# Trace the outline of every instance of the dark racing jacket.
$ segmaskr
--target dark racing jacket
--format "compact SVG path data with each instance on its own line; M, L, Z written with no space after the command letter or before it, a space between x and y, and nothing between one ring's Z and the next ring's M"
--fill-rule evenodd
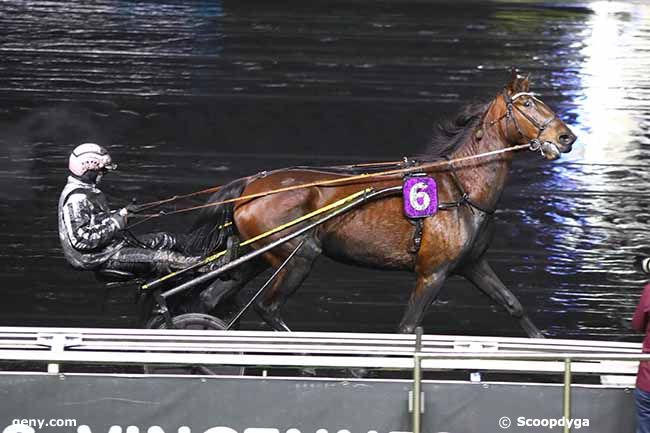
M119 232L124 226L124 219L118 215L112 215L104 194L94 185L85 183L75 177L69 177L68 181L61 194L58 206L58 221L59 235L65 258L74 268L82 270L91 270L97 268L125 245Z

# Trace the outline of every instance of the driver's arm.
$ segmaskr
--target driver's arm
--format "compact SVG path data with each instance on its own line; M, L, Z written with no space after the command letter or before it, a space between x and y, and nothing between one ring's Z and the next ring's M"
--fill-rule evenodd
M73 247L78 250L83 251L90 251L104 247L110 243L117 232L125 226L126 219L120 212L112 215L99 209L90 202L84 194L71 194L63 208L63 216L67 233Z

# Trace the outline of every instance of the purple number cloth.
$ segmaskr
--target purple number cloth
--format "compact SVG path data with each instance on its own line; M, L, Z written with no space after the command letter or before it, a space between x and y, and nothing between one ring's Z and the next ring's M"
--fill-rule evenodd
M403 198L405 215L411 218L421 218L431 216L437 212L438 202L437 185L435 179L429 177L419 176L415 176L406 178L403 185Z

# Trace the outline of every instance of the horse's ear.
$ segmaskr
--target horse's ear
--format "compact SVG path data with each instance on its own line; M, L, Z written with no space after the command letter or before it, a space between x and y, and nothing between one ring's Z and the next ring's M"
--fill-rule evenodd
M516 69L513 67L511 70L511 80L507 87L511 94L522 92L529 92L529 76L523 77L518 74Z
M516 88L518 76L516 68L513 65L510 70L510 81L506 86L507 90L509 90L511 94L512 93L516 93Z
M519 75L516 67L515 66L511 66L510 71L510 77L511 83L514 83L519 77Z

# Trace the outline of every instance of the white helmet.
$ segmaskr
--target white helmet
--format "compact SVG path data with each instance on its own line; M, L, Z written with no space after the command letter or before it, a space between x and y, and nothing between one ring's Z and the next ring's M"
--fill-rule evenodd
M113 170L117 168L117 165L112 163L112 160L106 149L94 143L85 143L76 147L72 152L69 158L69 170L75 175L80 177L90 170L96 170L98 171L104 169L109 170Z

